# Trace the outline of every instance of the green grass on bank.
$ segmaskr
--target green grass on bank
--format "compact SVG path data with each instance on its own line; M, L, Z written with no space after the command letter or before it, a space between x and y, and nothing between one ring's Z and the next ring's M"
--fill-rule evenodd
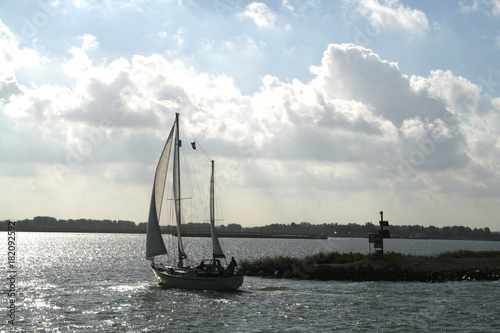
M243 260L240 267L245 268L245 266L264 266L287 265L304 265L327 264L344 264L351 263L363 260L373 260L377 259L374 253L369 254L353 253L351 252L345 253L332 252L328 253L321 252L314 255L308 256L304 258L297 258L285 256L273 257L269 257L253 260ZM425 256L409 255L393 252L388 252L384 253L384 259L391 260L409 258L429 258L427 259L438 258L442 259L445 258L500 258L500 251L480 251L458 250L460 251L449 252L445 252L435 256Z

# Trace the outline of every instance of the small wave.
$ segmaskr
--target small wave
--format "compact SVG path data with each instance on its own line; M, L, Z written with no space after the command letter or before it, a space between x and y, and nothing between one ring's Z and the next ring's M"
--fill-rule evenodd
M111 286L108 288L114 291L123 292L135 291L147 289L146 288L150 285L146 283L146 284L125 285L117 285Z
M269 292L276 291L290 291L291 289L292 288L284 287L262 287L257 290L262 291L271 291Z

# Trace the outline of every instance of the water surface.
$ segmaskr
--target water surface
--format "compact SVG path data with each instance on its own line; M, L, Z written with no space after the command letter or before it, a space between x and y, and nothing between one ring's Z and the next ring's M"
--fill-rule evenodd
M236 292L191 291L163 288L158 285L144 257L144 235L124 234L18 233L17 252L18 278L17 283L17 328L21 331L50 332L68 331L75 332L101 332L108 331L131 332L209 332L232 331L265 332L341 331L392 332L468 332L472 331L491 332L500 331L499 312L500 282L399 283L369 282L310 281L246 277L242 289ZM300 257L322 251L357 252L369 252L367 239L341 239L321 240L221 239L221 243L227 255L250 259L264 256L291 255ZM500 242L413 240L390 239L386 244L386 249L405 253L430 254L459 249L484 250L500 250ZM210 250L208 238L186 238L186 251ZM0 246L6 248L6 233L0 233ZM3 291L1 304L6 304L7 295ZM7 327L7 320L2 319L1 325Z

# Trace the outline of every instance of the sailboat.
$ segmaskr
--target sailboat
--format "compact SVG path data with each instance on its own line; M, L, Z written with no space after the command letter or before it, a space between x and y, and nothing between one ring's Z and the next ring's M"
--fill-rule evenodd
M179 138L179 114L176 113L175 121L167 140L159 160L155 174L149 213L146 236L146 259L151 261L151 268L161 284L168 287L201 290L234 290L240 288L243 282L243 276L237 268L233 257L227 269L222 266L221 259L226 258L218 239L215 226L214 191L214 160L211 161L210 196L210 227L213 251L212 258L202 260L199 265L191 266L184 264L188 257L184 249L181 231L182 220L181 211L182 197L181 199L180 154L181 142ZM172 166L175 219L177 230L177 247L178 263L171 265L166 265L162 262L155 262L155 257L167 254L167 250L161 232L159 224L171 150L173 150L173 161Z

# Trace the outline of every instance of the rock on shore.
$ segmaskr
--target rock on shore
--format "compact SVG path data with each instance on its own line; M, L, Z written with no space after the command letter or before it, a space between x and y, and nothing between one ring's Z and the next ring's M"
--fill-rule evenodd
M298 264L246 264L243 268L244 275L277 278L288 278L318 280L370 281L405 281L438 282L470 280L500 280L500 258L455 258L447 259L425 258L404 258L405 259L382 260L364 260L348 264L318 264L314 265Z

